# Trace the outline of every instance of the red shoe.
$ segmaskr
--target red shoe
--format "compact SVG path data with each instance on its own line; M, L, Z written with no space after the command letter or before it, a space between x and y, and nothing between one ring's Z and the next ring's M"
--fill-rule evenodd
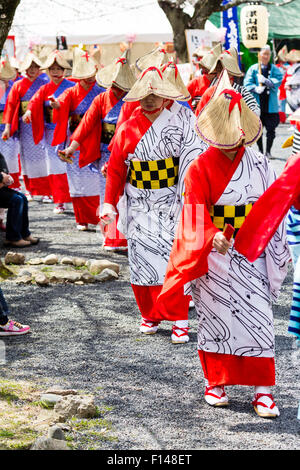
M172 331L171 340L173 344L181 344L186 343L190 340L189 339L188 333L189 327L180 327L175 324L172 327Z
M0 220L0 230L4 232L6 231L6 226L3 222L3 220Z

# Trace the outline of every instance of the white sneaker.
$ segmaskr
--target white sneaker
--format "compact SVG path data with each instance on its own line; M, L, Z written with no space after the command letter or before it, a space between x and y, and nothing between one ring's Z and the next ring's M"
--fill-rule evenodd
M261 393L256 393L253 399L252 404L254 407L254 409L258 415L258 416L266 418L274 418L280 415L280 414L279 410L275 403L271 394Z
M228 397L225 391L224 386L206 386L205 393L204 397L206 402L211 406L220 407L228 406L229 402Z
M188 325L188 321L176 321L174 325L172 327L172 331L171 340L173 344L183 344L189 342L189 337L188 332L189 328Z
M88 229L88 224L84 224L80 225L82 224L77 224L77 230L82 231L87 231Z
M25 192L27 193L25 194L28 202L33 201L33 197L29 192Z
M157 332L158 328L159 322L153 322L142 319L142 322L140 326L140 332L146 334L151 335L149 334L154 334Z

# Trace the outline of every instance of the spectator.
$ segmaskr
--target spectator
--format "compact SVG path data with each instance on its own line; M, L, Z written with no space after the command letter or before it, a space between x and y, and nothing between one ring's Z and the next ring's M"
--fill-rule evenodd
M8 171L4 156L0 152L0 208L7 208L6 235L6 239L4 243L5 246L13 246L21 248L37 244L40 239L32 237L29 230L28 209L28 202L25 195L8 187L13 182L12 178L8 173Z
M259 63L251 66L247 72L244 81L244 85L254 96L260 105L261 113L260 117L263 125L266 129L266 155L268 158L272 158L271 151L275 135L275 130L280 121L279 115L278 94L278 89L283 79L281 71L275 65L270 63L271 55L270 47L267 44L259 53ZM264 154L263 147L263 141L262 136L257 142L260 152Z

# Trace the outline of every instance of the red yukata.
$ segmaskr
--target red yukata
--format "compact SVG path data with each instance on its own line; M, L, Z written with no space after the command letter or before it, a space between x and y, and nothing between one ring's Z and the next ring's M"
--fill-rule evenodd
M61 204L71 202L66 171L66 164L60 160L55 149L52 145L53 136L55 125L53 122L53 111L50 105L48 98L52 95L56 98L67 88L74 86L74 83L63 78L59 84L52 82L44 85L37 91L28 104L28 108L31 112L33 137L36 145L43 140L45 147L46 158L49 184L51 188L51 193L54 203Z
M99 224L100 188L99 175L91 171L90 167L82 167L82 163L80 163L80 153L85 150L82 144L80 150L75 152L73 164L67 164L67 174L71 199L73 206L76 222L79 225L85 225L90 224L95 225ZM64 91L58 100L61 108L53 110L53 121L56 125L54 131L52 144L53 146L62 144L67 145L72 134L91 105L95 97L105 90L98 86L95 81L86 91L79 82L76 85Z

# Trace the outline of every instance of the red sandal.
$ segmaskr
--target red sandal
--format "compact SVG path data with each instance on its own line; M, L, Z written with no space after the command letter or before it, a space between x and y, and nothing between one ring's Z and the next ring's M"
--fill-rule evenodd
M223 407L228 406L229 402L228 397L225 391L224 386L207 386L205 390L205 394L204 396L205 400L209 405L217 407ZM218 392L217 391L217 389L221 389L222 392L220 396L216 393L212 393L212 391Z
M271 394L261 393L257 393L256 395L255 393L252 403L256 412L260 417L269 418L274 418L280 415L279 411L275 403ZM262 398L264 397L268 397L266 399Z
M190 340L189 339L188 333L189 327L180 327L176 325L173 325L172 327L172 331L171 340L173 344L181 344L186 343Z

